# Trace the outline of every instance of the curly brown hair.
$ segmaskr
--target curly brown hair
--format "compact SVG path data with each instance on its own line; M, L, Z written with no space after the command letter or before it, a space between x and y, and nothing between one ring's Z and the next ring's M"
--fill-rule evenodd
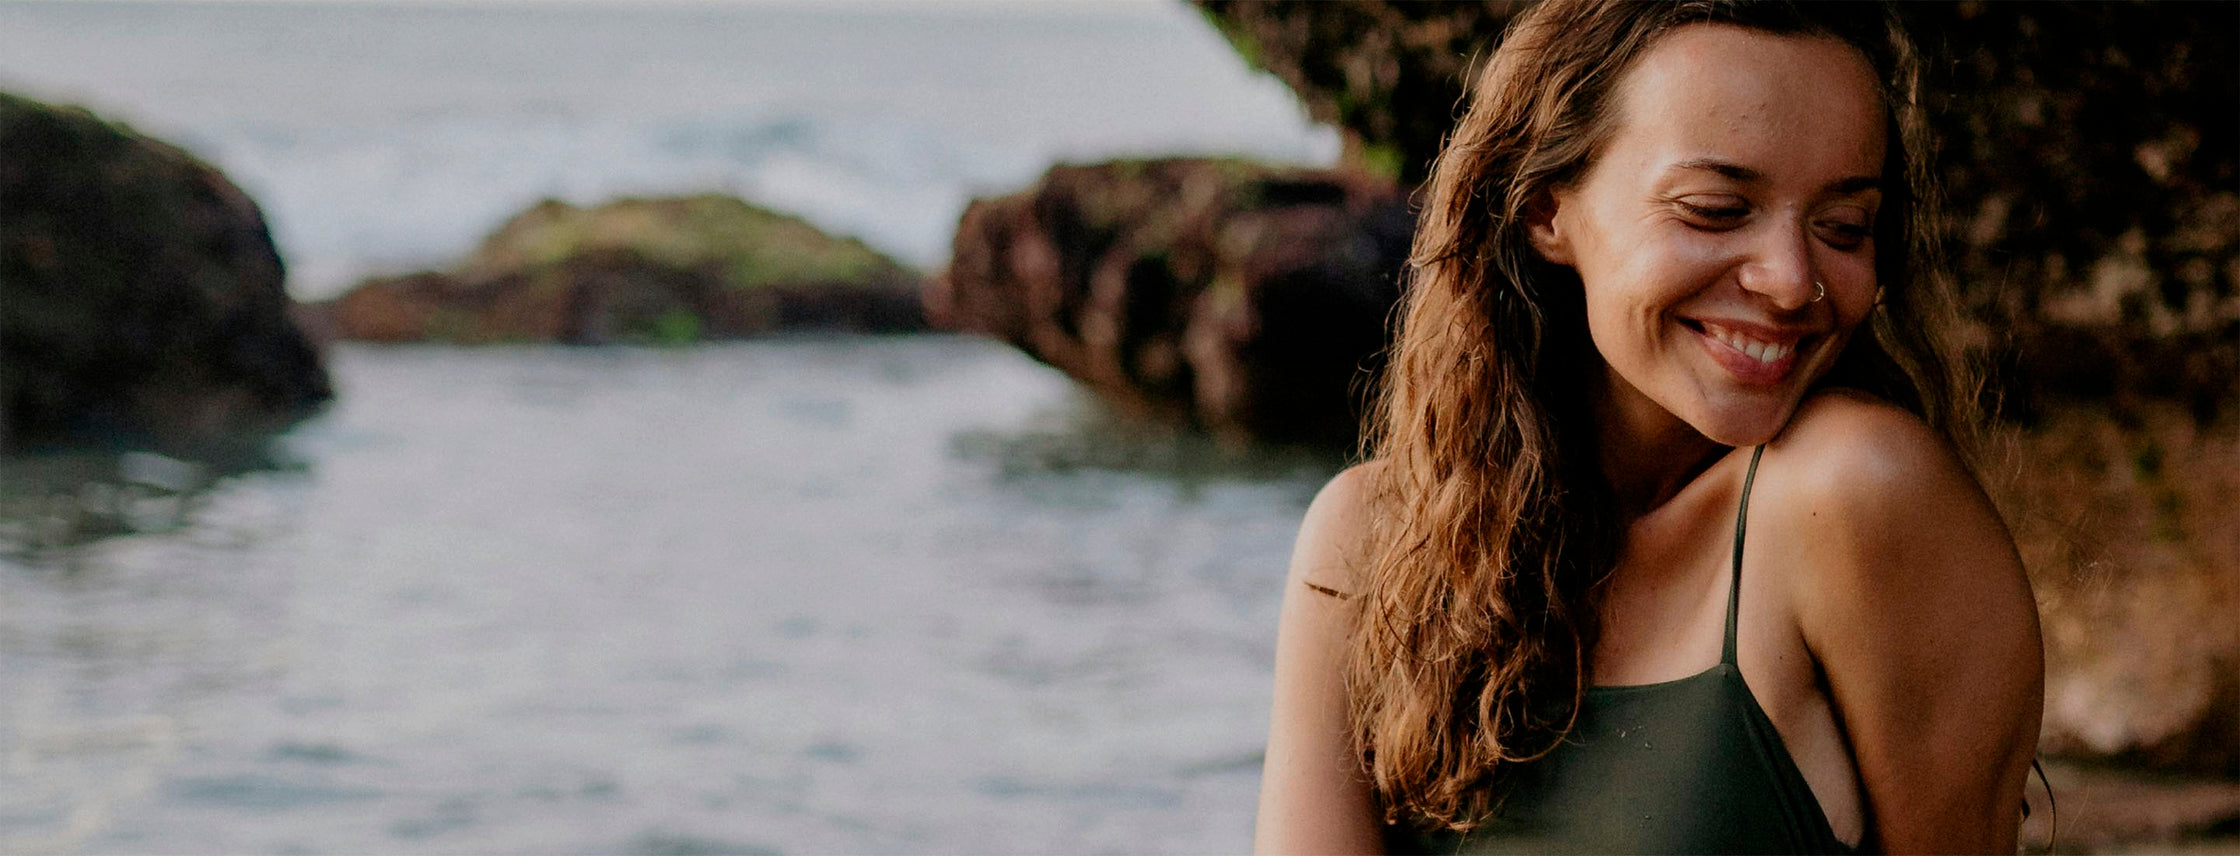
M1613 90L1624 73L1664 32L1704 22L1846 42L1866 56L1882 84L1888 132L1876 261L1880 305L1820 384L1858 388L1914 412L1966 450L1973 447L1978 375L1952 339L1960 317L1938 266L1927 125L1919 102L1919 55L1891 12L1879 5L1737 0L1548 0L1518 17L1472 87L1468 112L1450 136L1427 184L1398 334L1367 431L1374 515L1347 680L1357 747L1390 821L1468 830L1498 808L1504 767L1548 754L1568 732L1587 685L1598 629L1597 596L1615 561L1625 522L1599 463L1589 373L1603 365L1586 332L1582 286L1573 270L1541 260L1526 239L1526 211L1553 190L1581 178L1615 128Z

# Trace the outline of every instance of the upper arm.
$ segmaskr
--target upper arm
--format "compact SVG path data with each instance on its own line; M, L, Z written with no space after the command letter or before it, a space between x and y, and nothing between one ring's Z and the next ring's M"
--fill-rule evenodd
M1319 587L1350 595L1359 592L1367 530L1368 469L1366 465L1341 472L1316 498L1303 520L1286 580L1277 641L1273 703L1255 836L1256 853L1374 853L1383 849L1374 801L1353 745L1344 675L1355 604L1313 588Z
M1823 423L1799 441L1811 447L1800 457L1813 471L1794 512L1814 525L1814 561L1798 600L1799 627L1826 677L1830 696L1850 744L1870 819L1867 845L1888 852L2014 852L2024 780L2035 751L2043 693L2043 666L2035 603L2011 538L1983 491L1938 434L1915 419L1885 406L1854 400L1817 408L1842 412L1799 414Z

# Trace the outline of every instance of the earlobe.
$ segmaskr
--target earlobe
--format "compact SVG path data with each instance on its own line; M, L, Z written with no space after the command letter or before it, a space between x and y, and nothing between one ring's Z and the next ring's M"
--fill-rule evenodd
M1566 234L1559 224L1557 215L1559 203L1552 192L1542 192L1524 209L1527 237L1533 248L1544 260L1553 264L1568 266L1574 264L1574 258Z

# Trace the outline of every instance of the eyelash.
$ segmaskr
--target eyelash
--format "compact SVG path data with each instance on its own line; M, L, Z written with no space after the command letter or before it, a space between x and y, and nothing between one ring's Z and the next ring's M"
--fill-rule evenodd
M1723 229L1731 227L1734 221L1748 215L1749 209L1745 206L1702 206L1684 202L1676 202L1689 216L1714 223L1711 227L1697 226L1701 228ZM1814 225L1831 230L1849 244L1840 248L1849 249L1872 237L1873 231L1872 226L1859 226L1839 222L1821 221Z
M1863 239L1869 237L1874 233L1872 227L1839 222L1826 222L1821 225L1848 237Z
M1692 216L1708 220L1725 220L1738 219L1748 214L1748 208L1741 206L1700 206L1685 202L1679 202L1680 207Z

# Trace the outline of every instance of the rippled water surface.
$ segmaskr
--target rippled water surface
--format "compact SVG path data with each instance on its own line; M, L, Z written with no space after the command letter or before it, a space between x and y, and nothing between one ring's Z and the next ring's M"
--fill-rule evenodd
M1246 849L1264 730L1278 584L1299 513L1329 468L1322 460L1239 456L1112 425L1062 377L996 344L941 337L777 341L672 351L346 347L333 356L341 403L252 465L200 463L141 453L8 460L0 500L0 847L7 852L1214 852Z

